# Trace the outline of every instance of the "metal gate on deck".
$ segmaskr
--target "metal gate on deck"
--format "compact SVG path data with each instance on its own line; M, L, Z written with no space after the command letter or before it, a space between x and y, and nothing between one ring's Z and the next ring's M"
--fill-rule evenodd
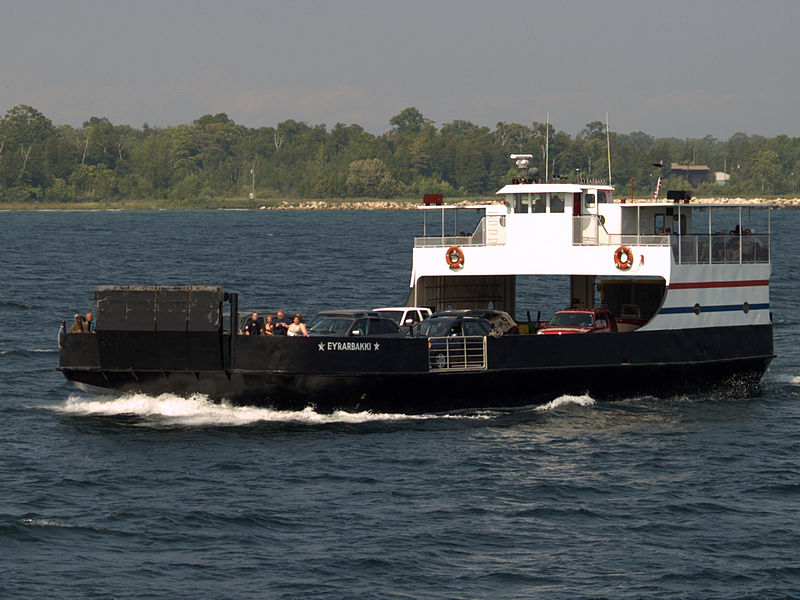
M485 336L453 336L449 337L429 337L429 371L476 370L485 370L487 366L487 348Z

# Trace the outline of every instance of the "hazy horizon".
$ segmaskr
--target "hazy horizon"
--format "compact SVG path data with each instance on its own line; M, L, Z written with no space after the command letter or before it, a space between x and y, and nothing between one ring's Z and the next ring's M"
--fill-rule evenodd
M474 0L395 3L357 0L329 3L300 0L292 4L234 0L224 6L205 0L119 2L34 0L6 5L0 27L0 47L5 58L0 69L0 114L17 104L32 105L58 124L80 125L94 115L117 124L160 127L189 123L203 115L222 112L247 127L274 126L288 118L314 125L357 124L374 135L390 130L389 119L411 105L438 126L458 119L493 128L500 122L544 122L548 112L555 128L575 135L586 123L608 119L611 130L621 133L640 131L658 137L726 139L736 133L800 136L800 121L794 116L800 95L800 82L792 75L796 60L795 24L800 21L800 3L776 0L756 4L715 0L697 3L620 0L612 3L567 0L556 5L514 0L487 5Z

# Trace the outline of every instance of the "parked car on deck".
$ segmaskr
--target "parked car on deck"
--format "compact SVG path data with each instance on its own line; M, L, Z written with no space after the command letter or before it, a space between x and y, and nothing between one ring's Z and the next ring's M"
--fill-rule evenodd
M519 333L519 328L509 313L503 311L491 309L458 309L459 310L438 311L437 315L454 315L468 317L477 317L482 318L489 322L491 327L491 335L496 337L506 334L514 334Z
M414 337L439 337L462 336L483 336L490 335L492 331L492 325L484 318L466 315L454 312L442 312L433 314L411 329L410 335Z
M310 337L323 335L330 336L402 336L402 333L397 325L392 319L386 318L373 311L355 310L342 310L340 311L326 311L316 314L307 328Z
M618 327L609 310L605 309L572 308L556 312L546 325L542 326L537 332L538 335L552 335L618 332Z

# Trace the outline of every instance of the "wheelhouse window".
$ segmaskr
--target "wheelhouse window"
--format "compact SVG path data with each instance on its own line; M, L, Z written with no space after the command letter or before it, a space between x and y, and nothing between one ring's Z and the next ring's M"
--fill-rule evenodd
M565 205L564 194L534 193L529 194L510 194L506 195L506 201L512 205L516 214L539 213L561 213L565 212Z

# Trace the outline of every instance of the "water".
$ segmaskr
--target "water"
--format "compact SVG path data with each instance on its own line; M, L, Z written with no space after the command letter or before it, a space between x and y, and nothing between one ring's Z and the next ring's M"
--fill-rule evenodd
M422 416L297 412L213 405L204 398L150 397L96 398L76 392L57 371L56 331L61 320L90 309L96 284L218 284L240 293L240 307L309 313L328 308L359 308L402 303L409 282L411 235L421 233L420 215L415 212L194 212L0 213L0 312L6 325L0 332L0 591L2 598L720 598L800 598L800 464L800 374L798 290L791 261L800 212L776 212L772 301L778 357L767 372L761 392L745 398L703 395L657 399L644 396L606 404L587 397L563 397L540 408ZM538 303L520 309L558 307L558 281Z

